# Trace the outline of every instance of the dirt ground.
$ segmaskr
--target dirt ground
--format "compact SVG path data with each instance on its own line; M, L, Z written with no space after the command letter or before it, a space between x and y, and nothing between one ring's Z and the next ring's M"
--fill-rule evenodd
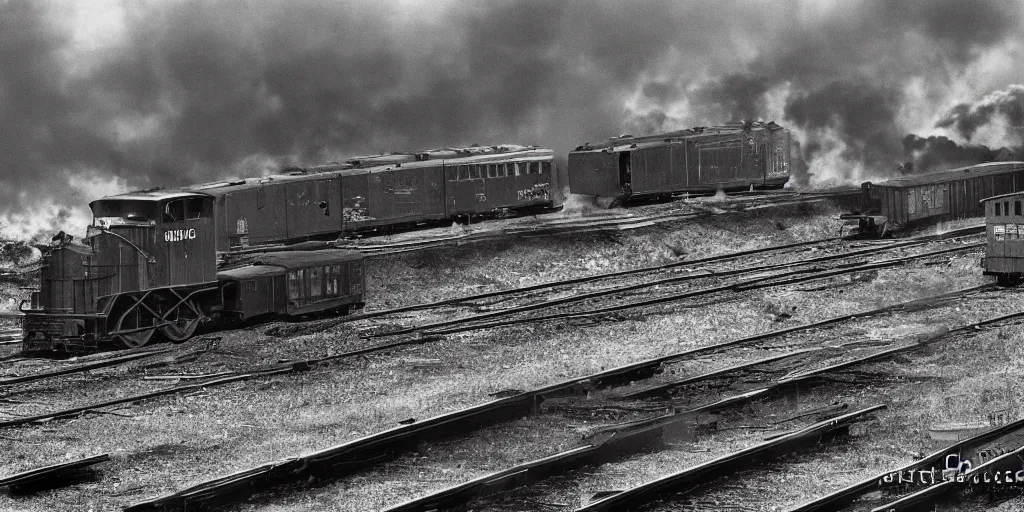
M113 510L218 476L293 455L314 451L390 428L411 417L420 419L488 401L495 392L530 389L646 358L985 283L976 250L873 272L858 279L836 278L823 287L794 285L738 294L725 303L681 304L650 308L609 321L564 320L461 333L433 342L345 361L301 373L262 378L138 403L91 415L0 431L0 448L5 454L0 475L100 453L111 453L112 460L97 467L97 477L70 486L24 495L0 494L0 510ZM591 274L838 235L838 207L817 203L678 223L631 231L514 239L376 258L368 260L368 311ZM927 428L941 421L981 421L993 410L1006 409L1007 417L1020 417L1014 393L1000 393L1022 378L1024 354L1020 325L983 331L975 337L954 338L928 351L871 367L877 374L898 376L806 394L792 411L841 399L852 404L887 403L890 407L857 441L795 466L782 464L766 473L764 488L786 481L786 495L766 495L763 510L781 510L862 476L913 460L915 454L928 452ZM282 488L228 508L272 511L375 510L575 445L587 424L556 424L541 416L489 427L463 438L421 446L419 451L349 477ZM358 324L274 322L211 334L220 338L196 361L147 369L142 362L0 390L0 419L168 386L175 381L144 380L145 375L192 374L249 368L283 359L298 359L342 352L358 344ZM620 488L759 441L761 431L738 428L671 450L592 469L592 475L542 487L562 498L571 494L578 503L597 490ZM941 325L950 327L1022 308L1024 296L1007 294L923 313L904 323L864 320L856 324L861 337L894 341ZM840 456L854 464L829 483L808 478L823 461ZM769 402L756 404L733 419L738 426L774 407ZM175 348L179 353L205 346L206 340L195 340ZM422 318L411 312L402 323L416 323ZM34 365L4 373L32 372ZM770 255L757 258L760 264L773 261Z

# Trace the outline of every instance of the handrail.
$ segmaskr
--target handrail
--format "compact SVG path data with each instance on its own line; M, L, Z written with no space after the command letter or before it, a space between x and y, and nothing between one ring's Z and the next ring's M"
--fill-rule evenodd
M119 234L108 229L97 226L91 226L91 228L95 229L103 234L108 234L116 237L125 242L139 253L146 259L149 264L156 264L156 259L147 253L130 240Z

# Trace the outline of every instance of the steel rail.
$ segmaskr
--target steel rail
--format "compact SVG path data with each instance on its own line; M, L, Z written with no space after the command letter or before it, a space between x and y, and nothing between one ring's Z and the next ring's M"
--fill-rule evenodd
M158 355L166 354L172 350L170 347L162 349L125 355L94 362L53 370L15 377L0 378L0 386L19 384L41 380L53 377L83 372L94 369L118 365L133 361Z
M61 463L33 469L5 477L0 477L0 487L18 488L38 484L43 481L57 477L68 472L78 470L103 462L110 460L109 454L102 454L73 461Z
M813 424L800 430L759 444L665 476L604 498L577 509L577 512L597 512L629 510L663 496L677 492L681 487L705 482L723 474L734 472L748 465L805 447L810 443L838 429L848 428L852 424L862 420L869 414L885 409L886 405L876 405Z

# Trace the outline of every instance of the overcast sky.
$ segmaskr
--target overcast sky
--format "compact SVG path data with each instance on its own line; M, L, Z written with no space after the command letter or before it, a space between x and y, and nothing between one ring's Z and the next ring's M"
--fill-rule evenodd
M0 0L0 237L87 223L86 202L100 196L136 188L175 185L273 172L284 166L319 163L355 154L473 144L517 143L549 146L562 156L575 145L623 133L637 134L745 119L773 120L793 131L817 181L855 180L892 173L899 162L914 161L918 170L986 156L999 147L1021 147L1024 68L1024 4L1018 1L823 2L597 1L250 1L84 1Z

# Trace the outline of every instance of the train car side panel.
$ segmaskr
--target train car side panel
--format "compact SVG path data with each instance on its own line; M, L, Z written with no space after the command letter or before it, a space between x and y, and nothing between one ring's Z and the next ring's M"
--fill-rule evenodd
M285 241L288 235L287 183L270 181L257 185L227 192L218 199L218 216L221 216L228 249ZM219 251L223 243L219 241L218 246Z
M663 145L652 147L640 148L633 151L631 159L632 172L632 190L634 194L647 194L673 191L673 154L670 146Z
M503 187L507 192L508 200L500 200L501 194L494 195L494 200L488 199L485 204L489 204L489 209L497 208L520 207L542 204L547 204L551 202L552 167L550 161L529 160L505 164L508 173L515 173L513 188L507 188L509 183L486 178L487 184L493 183L490 188Z
M291 181L286 183L287 205L287 231L289 240L299 240L313 236L330 233L339 233L342 229L342 217L340 207L342 194L340 178L333 176L326 176L318 179L300 180Z
M377 219L371 215L369 199L369 173L348 173L341 175L342 207L342 216L343 230L348 231L358 230L365 227L372 226Z
M164 217L158 227L157 233L150 253L157 261L148 263L149 275L149 286L141 289L198 284L216 281L215 236L212 211L212 198L189 197L170 200L166 203Z
M394 168L369 174L368 182L370 216L377 220L392 222L420 221L445 217L443 199L444 195L441 165L428 167Z
M619 154L608 151L580 151L568 153L568 166L573 171L569 173L569 184L571 192L576 194L595 195L607 197L617 197L623 193L620 183L621 176L624 172L618 167Z

